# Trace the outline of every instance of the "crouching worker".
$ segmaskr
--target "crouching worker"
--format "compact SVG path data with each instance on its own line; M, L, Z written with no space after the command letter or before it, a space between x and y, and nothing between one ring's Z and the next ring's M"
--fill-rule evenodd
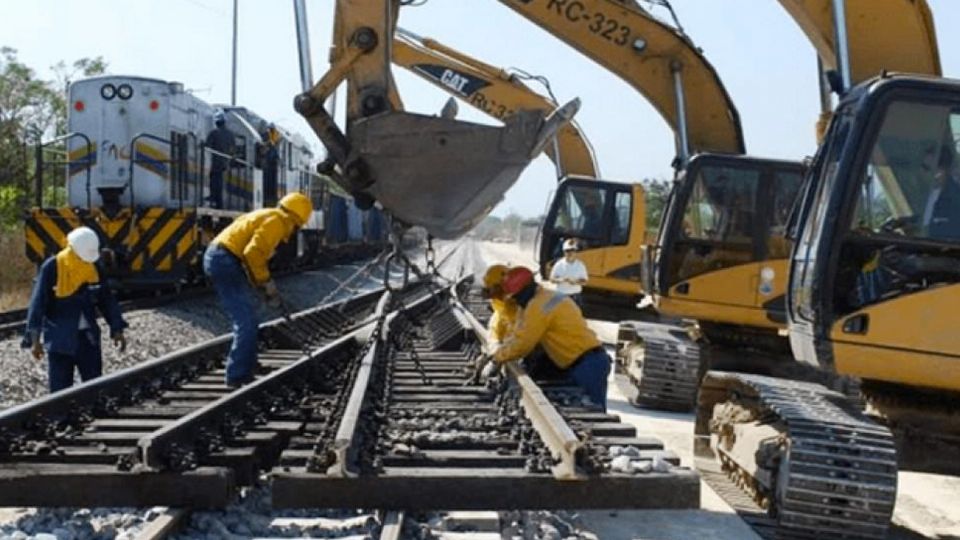
M95 263L99 258L99 239L94 231L86 227L80 227L67 234L67 247L41 265L31 296L22 348L31 348L33 358L40 360L47 355L50 392L55 392L73 386L75 371L79 372L82 381L86 382L102 375L101 333L97 320L97 310L103 315L109 326L111 340L123 351L127 347L123 331L128 326L123 319L119 305L106 283L102 281L100 269Z
M213 284L223 307L232 320L234 336L227 362L225 382L228 386L237 387L253 380L257 362L257 335L258 325L256 288L262 291L269 305L279 305L280 300L277 288L270 275L268 264L278 245L292 237L297 229L307 222L313 210L311 200L301 193L291 193L280 199L277 208L266 208L250 212L238 218L216 236L204 256L204 272Z
M518 305L511 299L506 297L502 288L502 280L509 269L506 265L496 264L490 266L484 275L482 293L483 297L489 300L493 313L488 324L488 333L491 341L495 343L503 342L510 334L516 322L519 309Z
M540 287L535 281L533 273L527 268L517 267L509 270L503 279L502 286L504 293L518 304L520 308L518 319L511 336L493 353L493 359L498 365L522 358L533 350L539 342L552 362L586 392L591 401L606 410L607 378L610 370L611 360L594 333L588 326L576 304L566 295Z

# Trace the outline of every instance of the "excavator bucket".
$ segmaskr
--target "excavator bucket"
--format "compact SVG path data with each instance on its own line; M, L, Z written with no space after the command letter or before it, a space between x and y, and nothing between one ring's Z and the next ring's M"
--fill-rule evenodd
M365 162L374 182L364 190L377 199L385 209L407 224L423 226L434 237L450 239L463 235L480 222L495 206L529 163L555 135L560 128L572 119L579 107L579 100L575 99L545 118L541 111L519 111L508 118L502 127L482 125L445 118L400 112L390 112L358 120L350 128L351 157Z

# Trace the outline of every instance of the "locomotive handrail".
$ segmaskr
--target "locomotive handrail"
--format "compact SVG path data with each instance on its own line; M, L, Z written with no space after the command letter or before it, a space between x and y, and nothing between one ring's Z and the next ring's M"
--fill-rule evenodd
M255 168L255 166L250 164L249 162L234 155L218 151L208 147L205 143L201 143L202 156L203 160L201 162L201 171L205 166L205 161L206 153L210 153L212 155L222 157L230 161L227 168L228 171L235 168L234 164L239 164L247 176L249 176L251 170ZM226 188L227 179L225 176L221 188L221 200L223 199L222 195Z
M78 132L70 132L47 141L38 143L35 152L35 201L38 208L43 208L43 171L46 165L50 165L51 163L44 163L43 156L43 151L46 147L73 139L78 137L84 140L87 151L82 161L86 161L86 183L85 187L87 203L86 207L89 209L91 205L91 172L93 164L92 156L93 150L93 145L89 137L82 133ZM62 164L68 167L74 162L69 157L69 151L67 151L67 159L64 161L54 161L52 164ZM67 176L69 179L69 169Z
M183 209L184 193L184 184L186 180L192 174L187 165L181 173L181 180L179 183L178 199L181 213ZM194 132L187 132L182 135L188 140L192 139L193 145L193 155L195 156L194 161L196 161L200 144L199 139ZM184 164L188 165L190 153L189 149L184 159ZM196 172L198 179L202 177L202 168Z

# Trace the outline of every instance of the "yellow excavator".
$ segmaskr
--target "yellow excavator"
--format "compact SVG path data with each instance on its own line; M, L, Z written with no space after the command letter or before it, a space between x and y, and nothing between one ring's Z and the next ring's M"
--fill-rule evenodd
M644 252L645 289L651 291L657 311L663 315L695 322L683 332L674 327L647 323L622 322L618 359L638 388L635 402L640 406L686 411L694 406L701 376L708 369L731 370L825 381L822 375L794 364L786 335L786 302L790 243L786 237L788 220L800 189L803 168L799 162L741 159L726 158L719 166L709 157L701 164L693 160L677 181L661 224L657 244ZM853 81L861 81L885 68L933 74L936 47L918 24L905 24L898 17L912 14L914 23L918 20L913 2L855 0L848 3L851 25ZM824 69L835 74L830 0L781 0L782 5L804 31L820 56ZM830 116L830 96L821 74L823 114L818 125L818 135ZM899 49L902 40L923 43L925 55ZM848 381L836 380L837 388L851 386ZM885 35L872 29L889 27L891 31Z
M787 298L789 341L797 361L829 375L859 377L866 415L859 402L816 384L766 376L712 371L704 376L697 406L695 449L699 469L727 473L788 531L821 537L885 538L896 499L898 468L959 475L960 427L960 339L952 316L960 296L960 82L942 78L931 12L924 1L827 0L781 2L805 16L794 15L807 36L825 38L826 48L818 47L823 63L837 71L831 86L841 95L809 171L789 232L793 240ZM884 39L864 49L859 41L863 35ZM858 62L881 68L871 75ZM922 69L922 74L896 72Z

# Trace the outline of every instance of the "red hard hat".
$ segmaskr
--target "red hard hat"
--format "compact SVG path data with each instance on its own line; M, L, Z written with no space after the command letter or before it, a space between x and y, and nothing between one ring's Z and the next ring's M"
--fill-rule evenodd
M516 267L509 270L504 277L502 283L502 290L508 295L514 295L524 289L525 287L534 282L534 274L530 269L523 267Z

